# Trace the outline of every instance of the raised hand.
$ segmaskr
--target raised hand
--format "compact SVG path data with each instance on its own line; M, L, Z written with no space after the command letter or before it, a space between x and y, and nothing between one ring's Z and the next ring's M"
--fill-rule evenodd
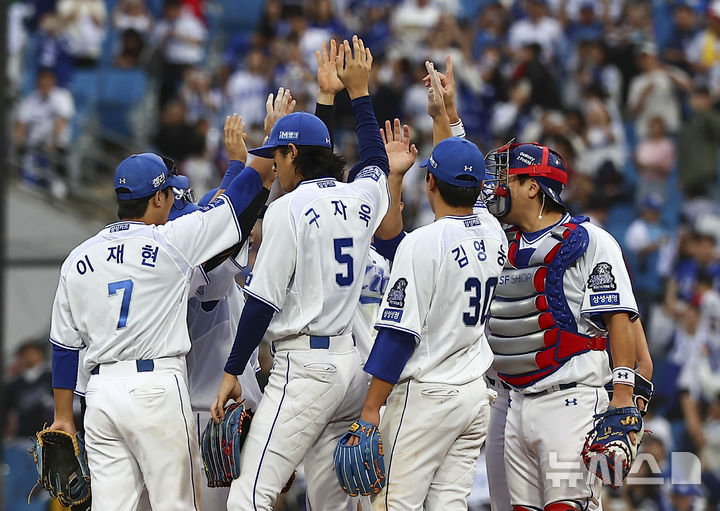
M425 63L426 69L430 78L430 85L428 89L428 99L427 110L429 115L434 119L445 116L447 115L443 97L441 82L437 71L436 71L432 62L426 61Z
M264 128L266 135L269 135L274 125L280 118L293 112L296 105L296 100L292 99L290 91L291 90L280 87L277 92L277 96L274 96L271 92L268 96L266 103L266 116L264 120Z
M317 81L319 90L318 95L318 103L329 105L333 104L335 95L345 88L342 81L339 79L335 63L338 52L336 42L333 38L330 42L329 54L327 42L322 44L322 51L315 51L318 68Z
M248 156L248 152L246 144L247 135L244 131L245 126L241 116L236 113L226 117L224 128L224 144L230 160L237 160L246 163Z
M370 72L372 66L373 58L369 48L365 48L363 41L355 35L352 39L352 50L349 42L346 39L335 60L337 75L347 89L351 99L369 95L369 91L368 87Z
M398 174L402 176L411 168L417 157L418 151L415 144L411 144L410 137L410 130L408 125L402 125L399 119L395 117L393 125L388 119L385 123L385 128L380 128L381 134L389 160L390 174Z
M451 123L460 119L453 119L453 117L458 117L455 102L456 83L454 77L454 71L450 54L446 58L446 65L445 74L437 72L440 81L442 92L443 101L449 118ZM423 79L426 87L430 87L431 83L430 74L428 73Z

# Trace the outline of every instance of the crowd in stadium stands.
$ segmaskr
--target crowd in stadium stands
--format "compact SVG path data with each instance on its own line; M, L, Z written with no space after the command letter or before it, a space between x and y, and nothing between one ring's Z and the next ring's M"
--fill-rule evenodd
M426 113L423 60L430 58L442 68L446 55L452 55L458 84L459 110L469 137L486 151L510 140L537 141L561 152L571 171L566 197L574 214L586 214L607 228L623 244L654 358L656 392L648 427L655 432L644 448L657 454L664 472L669 469L671 450L694 452L702 459L704 486L636 486L623 491L615 509L688 510L704 499L716 510L720 499L720 261L718 254L720 227L718 151L720 147L720 3L716 0L284 0L15 0L9 7L10 72L16 105L14 143L21 157L22 177L62 197L66 193L64 159L85 115L104 116L109 104L85 94L89 72L118 78L142 75L142 107L152 112L146 137L127 146L133 150L154 150L175 159L201 194L216 184L227 162L219 129L226 114L238 111L249 126L251 147L260 141L266 95L281 85L290 88L299 108L313 112L316 89L314 51L325 41L358 33L375 55L371 89L379 120L398 118L410 125L423 157L431 151L431 122ZM406 226L425 224L431 212L424 207L422 172L410 173L404 191ZM352 162L355 151L351 110L347 94L336 99L338 149ZM121 115L126 116L141 103L134 101Z

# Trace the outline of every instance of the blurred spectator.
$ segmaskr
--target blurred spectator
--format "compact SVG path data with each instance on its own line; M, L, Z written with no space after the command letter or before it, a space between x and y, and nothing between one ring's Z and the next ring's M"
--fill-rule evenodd
M680 3L675 6L673 14L673 24L670 38L664 50L664 59L667 63L681 68L690 72L687 57L689 51L698 31L696 25L697 21L695 13L691 7L686 4Z
M165 105L162 115L162 121L154 141L158 148L161 154L168 156L177 162L179 169L182 161L193 154L201 153L203 151L204 141L198 134L191 124L186 121L186 109L184 104L178 100L171 100Z
M667 494L663 485L655 484L630 484L622 486L626 501L616 503L611 499L609 509L653 511L673 511ZM661 439L653 435L648 435L643 438L641 451L652 456L656 464L663 471L662 475L655 473L650 469L655 468L649 463L642 463L631 477L655 479L667 475L666 446Z
M247 127L261 126L265 115L265 105L270 87L268 76L268 61L260 48L253 48L247 55L245 65L240 67L229 79L227 85L227 95L230 102L227 113L236 112L241 113Z
M639 180L636 195L640 202L648 195L656 195L665 198L666 181L676 162L675 145L672 139L667 136L663 119L659 117L655 117L650 120L649 138L641 140L637 147L635 154L635 159L639 176Z
M550 67L541 60L541 46L537 43L531 43L519 48L517 55L517 60L519 64L513 75L513 79L517 80L521 80L525 79L529 81L531 88L530 106L538 106L549 109L559 109L561 105L558 89L558 85L550 70Z
M422 41L433 27L437 24L440 19L442 13L440 9L429 0L404 0L401 5L393 9L393 19L392 24L396 35L400 40L402 45L407 45L411 48Z
M606 104L592 93L587 91L585 103L585 139L586 148L580 157L578 163L579 170L589 176L594 180L598 179L599 172L604 168L606 173L612 171L616 175L620 175L624 168L625 155L627 151L623 129L621 123L614 123Z
M633 288L639 307L641 316L648 317L651 304L662 299L663 283L658 277L659 249L669 241L668 231L660 219L663 206L662 201L658 196L650 195L643 200L640 211L641 217L636 219L630 224L625 237L625 245L633 256L632 273Z
M200 64L204 57L204 43L207 37L207 30L203 23L194 15L192 9L183 6L179 0L167 0L164 5L163 17L156 25L153 34L154 43L162 54L162 80L160 94L160 102L162 106L175 95L185 70L190 66Z
M378 2L369 2L364 14L364 22L359 29L359 34L367 46L371 48L375 58L383 56L391 42L393 36L389 22L390 16L390 11L387 7Z
M23 344L18 350L17 355L20 365L20 373L8 383L6 390L6 401L3 416L5 430L10 437L21 438L33 437L35 433L43 429L45 424L50 424L53 418L54 406L51 371L46 362L46 344L38 341L30 341Z
M700 325L698 327L702 334L715 349L720 349L720 292L714 288L714 281L713 276L705 272L701 272L697 277L694 291L699 302L700 314Z
M709 491L709 509L716 509L720 501L720 393L718 393L712 401L708 409L707 416L703 426L703 435L706 441L705 445L701 452L701 458L703 469L703 482Z
M604 32L604 27L602 22L602 18L596 15L596 2L593 0L582 0L579 4L577 17L569 23L566 31L568 43L575 44L581 41L599 40L603 38ZM563 2L562 6L566 6L566 2Z
M513 85L509 93L508 101L496 104L491 121L492 132L495 138L503 141L503 143L511 138L513 134L521 132L529 121L531 117L529 101L533 90L528 80L522 80Z
M695 286L698 276L702 273L707 273L713 280L716 288L720 288L720 261L717 256L716 249L716 241L712 233L694 232L687 237L687 249L689 257L680 260L677 265L674 274L677 284L678 297L689 302L695 294Z
M528 17L514 22L508 32L508 44L511 51L516 52L525 47L534 43L539 44L542 49L542 56L546 62L550 62L557 56L564 42L564 37L561 25L557 20L549 16L546 0L524 0L524 7Z
M113 11L112 20L114 28L121 32L123 32L129 29L133 29L144 38L150 32L153 23L153 19L144 0L121 0L116 5Z
M118 54L115 58L114 65L120 68L134 68L140 66L145 43L141 34L133 28L129 28L122 32L121 37L120 50Z
M91 68L96 66L102 51L103 40L106 34L107 16L107 9L104 0L58 0L57 11L62 20L65 32L68 39L75 68Z
M720 113L712 108L712 104L709 92L706 87L696 87L690 97L691 114L680 130L679 137L679 180L686 193L690 188L699 187L711 195L717 194L718 166L718 147L720 143Z
M692 65L696 72L707 75L709 79L709 89L712 95L716 97L720 97L720 0L713 0L707 10L707 26L705 30L698 33L690 44L687 50L687 59Z
M183 83L180 90L180 97L185 104L186 114L186 121L190 124L194 124L200 120L208 121L214 124L217 119L221 101L219 94L211 89L211 78L209 72L203 68L199 67L194 67L186 70Z
M67 192L66 186L59 176L65 174L64 156L70 142L70 130L69 123L75 113L73 98L69 91L56 86L56 79L53 70L40 70L36 80L36 89L19 103L14 128L14 137L17 150L22 156L22 172L26 181L44 186L49 186L55 196L64 196Z
M630 83L627 104L630 115L635 118L635 129L637 136L643 138L648 136L650 128L650 121L657 116L663 119L666 129L673 134L680 128L680 106L677 95L678 88L689 88L690 83L686 75L679 69L666 67L658 60L656 46L651 43L645 43L640 49L637 60L640 73L632 79Z
M69 42L63 32L62 22L56 14L49 13L42 18L40 24L36 52L37 63L40 68L49 69L55 73L57 85L60 87L66 87L71 78L73 67L73 60L70 47Z

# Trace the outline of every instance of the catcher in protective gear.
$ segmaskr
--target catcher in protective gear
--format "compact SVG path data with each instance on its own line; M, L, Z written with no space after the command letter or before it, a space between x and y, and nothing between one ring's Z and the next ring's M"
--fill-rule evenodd
M641 442L644 430L641 414L636 407L625 407L623 408L610 408L605 412L595 416L596 421L594 427L588 434L582 452L583 461L588 469L612 488L618 488L627 476L636 457L638 448Z
M241 402L235 402L226 407L224 420L218 423L211 419L203 432L201 446L203 464L209 487L229 487L234 479L238 478L240 474L240 456L242 447L248 432L253 413Z
M86 511L90 509L91 501L90 475L84 441L80 433L71 434L58 430L51 430L46 428L36 434L34 445L30 451L33 455L38 473L38 480L35 486L39 484L63 505L71 507L72 511ZM32 490L27 500L29 501L32 494Z
M378 494L385 484L385 470L381 435L376 426L361 419L352 424L348 432L339 440L334 453L334 465L337 478L340 485L344 492L352 496ZM360 441L354 445L347 444L353 437L357 437Z

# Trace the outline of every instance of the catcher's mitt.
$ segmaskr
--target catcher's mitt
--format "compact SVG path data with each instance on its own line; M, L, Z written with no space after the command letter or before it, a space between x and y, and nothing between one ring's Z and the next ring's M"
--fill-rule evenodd
M625 407L623 408L610 408L604 413L595 416L596 421L593 429L588 433L582 452L582 458L587 468L612 488L618 488L629 472L637 453L643 434L643 422L637 407ZM633 442L630 435L631 431L635 433L635 441Z
M48 491L52 498L57 498L63 506L70 506L73 511L82 511L89 510L91 499L90 476L84 442L80 433L72 435L63 431L44 429L36 434L34 445L29 451L33 454L38 474L38 484Z
M385 470L381 435L376 426L370 423L358 419L350 428L348 433L344 434L340 439L334 453L334 465L337 478L342 490L351 496L378 494L385 484ZM352 446L347 445L349 440L354 436L359 438L359 444Z
M229 487L234 479L238 478L240 474L240 455L243 444L248 433L252 414L250 410L246 409L244 403L234 402L225 408L225 418L218 424L210 419L203 433L201 447L203 463L209 487Z

